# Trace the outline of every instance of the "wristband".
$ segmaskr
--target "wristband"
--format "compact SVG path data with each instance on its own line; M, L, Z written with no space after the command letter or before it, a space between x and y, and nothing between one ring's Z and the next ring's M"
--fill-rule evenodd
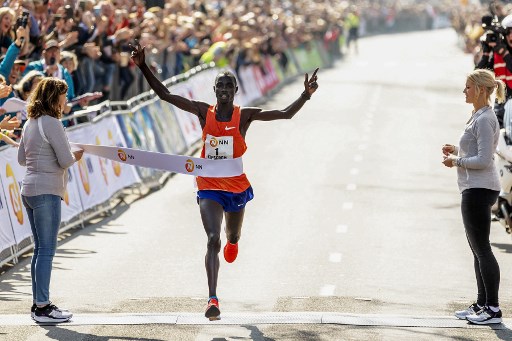
M309 100L311 99L311 95L310 95L305 91L301 94L301 98L304 98L305 100Z

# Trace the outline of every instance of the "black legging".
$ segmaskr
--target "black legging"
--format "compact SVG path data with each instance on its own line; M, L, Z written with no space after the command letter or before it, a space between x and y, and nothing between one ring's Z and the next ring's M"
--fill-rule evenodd
M496 259L492 251L489 239L491 222L491 206L496 202L499 192L487 189L479 188L471 188L462 192L461 212L468 242L474 255L474 265L478 290L477 303L481 306L499 306L498 296L500 277L500 270Z

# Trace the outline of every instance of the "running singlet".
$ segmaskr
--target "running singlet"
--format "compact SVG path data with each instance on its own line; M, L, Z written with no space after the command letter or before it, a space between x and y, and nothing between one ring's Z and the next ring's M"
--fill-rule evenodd
M227 122L221 122L216 120L216 116L215 105L209 107L206 117L206 123L202 135L203 146L201 154L201 158L214 159L221 160L241 157L245 152L247 148L245 141L239 130L241 112L240 107L234 105L231 121ZM220 178L200 177L196 178L198 190L218 190L236 193L240 193L251 187L245 173L237 176Z

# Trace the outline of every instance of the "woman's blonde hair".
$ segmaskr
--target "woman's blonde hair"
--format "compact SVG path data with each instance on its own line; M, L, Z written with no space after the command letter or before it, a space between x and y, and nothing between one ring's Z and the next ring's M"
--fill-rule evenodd
M467 79L473 83L476 87L475 91L478 98L482 90L486 96L487 102L491 103L490 102L490 97L496 89L496 98L499 104L505 102L506 97L506 88L505 83L501 80L496 80L493 72L489 70L485 69L476 69L468 75Z
M4 16L7 15L11 15L13 23L14 26L14 22L16 19L16 12L12 9L9 7L0 7L0 22L1 22ZM8 29L10 30L6 33L12 40L15 37L14 32L12 29ZM1 37L3 35L1 31L0 34Z
M68 87L65 81L52 77L44 77L37 85L30 97L27 107L27 116L30 118L36 119L44 115L46 115L57 118L61 118L62 112L59 103L59 96L67 93Z

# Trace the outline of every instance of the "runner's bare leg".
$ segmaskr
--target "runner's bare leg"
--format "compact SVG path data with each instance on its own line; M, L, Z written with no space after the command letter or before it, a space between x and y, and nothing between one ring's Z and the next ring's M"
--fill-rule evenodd
M208 199L199 199L199 204L202 221L208 239L207 244L207 251L205 257L205 266L207 274L209 290L209 296L216 296L216 292L219 268L219 255L221 244L220 233L224 210L222 206L216 201Z

